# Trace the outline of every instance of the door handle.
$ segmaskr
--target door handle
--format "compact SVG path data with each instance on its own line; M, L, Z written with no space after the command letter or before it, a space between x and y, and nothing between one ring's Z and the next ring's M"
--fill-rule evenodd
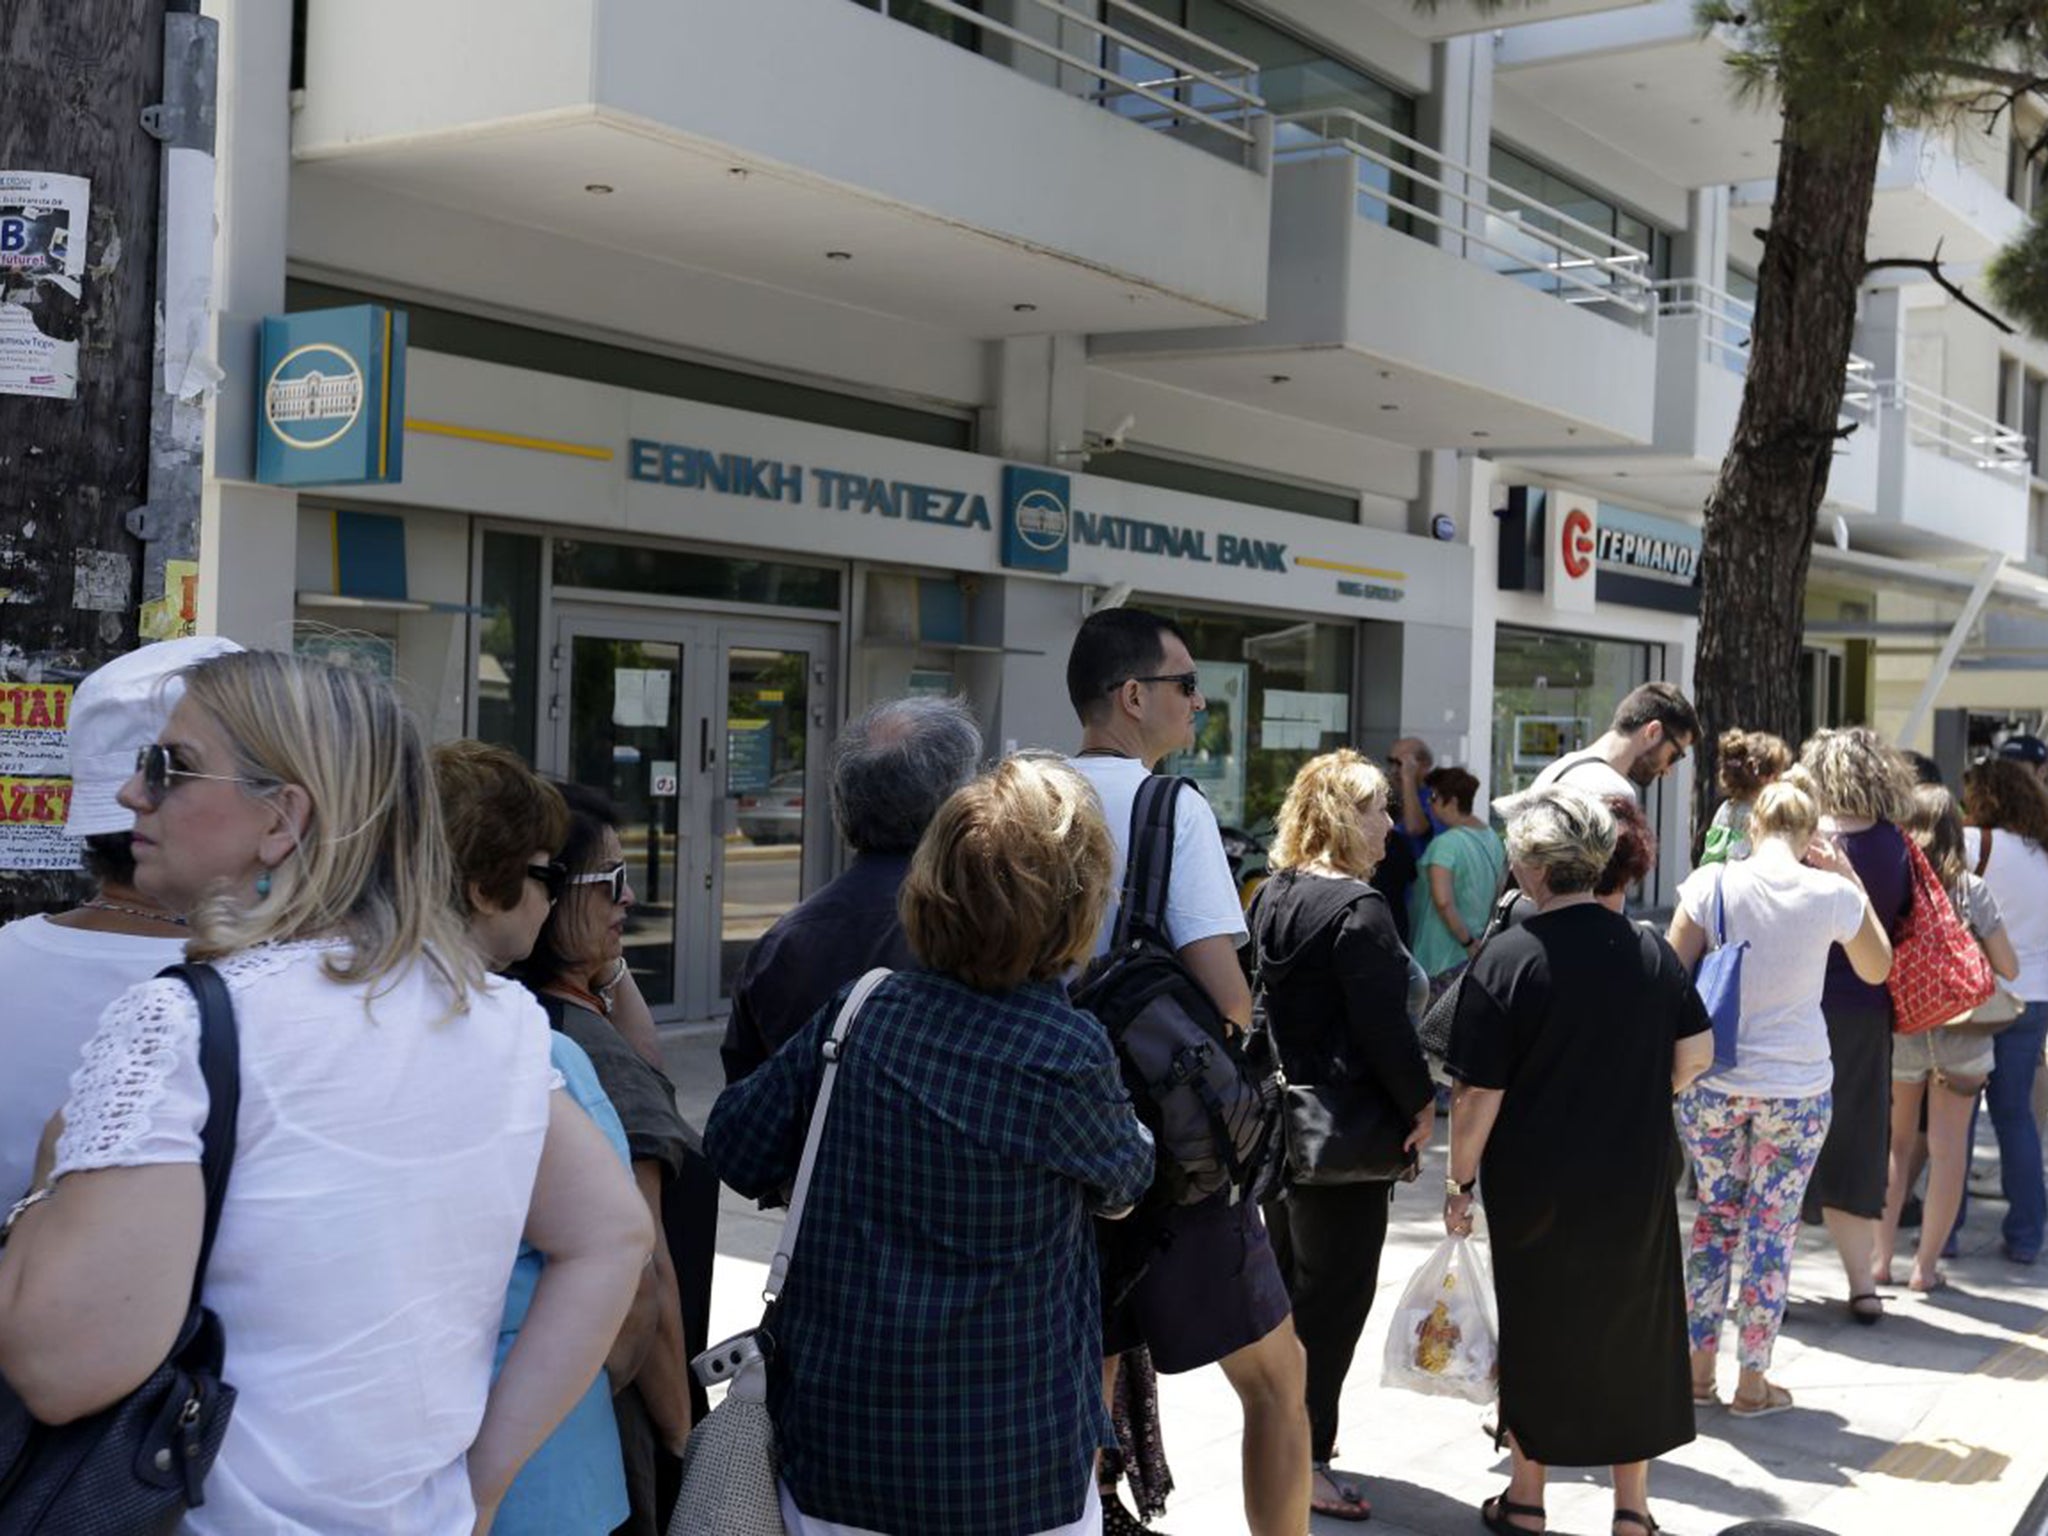
M716 760L716 752L711 743L710 723L707 717L700 719L700 772L709 772Z

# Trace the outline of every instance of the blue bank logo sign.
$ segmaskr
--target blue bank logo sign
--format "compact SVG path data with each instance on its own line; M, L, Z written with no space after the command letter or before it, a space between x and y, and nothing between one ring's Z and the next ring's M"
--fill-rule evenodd
M1071 483L1068 475L1033 467L1010 465L1003 470L1002 562L1006 568L1063 575L1067 571L1071 529Z
M289 448L303 450L320 449L341 440L361 417L365 396L364 374L356 359L335 345L313 342L290 351L273 368L265 384L263 411L268 428Z

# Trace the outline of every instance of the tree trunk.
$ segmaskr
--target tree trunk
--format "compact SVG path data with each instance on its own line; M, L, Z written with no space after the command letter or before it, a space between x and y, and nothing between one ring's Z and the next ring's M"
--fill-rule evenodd
M141 545L125 528L125 515L144 499L149 444L159 146L140 126L140 113L161 96L164 0L0 0L0 169L80 175L91 180L88 228L84 278L76 303L54 285L0 274L0 290L27 302L43 334L79 340L77 396L70 401L0 394L0 589L0 681L71 682L136 643ZM0 870L0 918L68 901L79 883L72 874Z
M1853 130L1825 135L1803 129L1796 102L1787 104L1771 221L1762 255L1745 388L1733 440L1706 505L1701 574L1701 618L1693 694L1704 726L1695 785L1695 819L1701 827L1714 800L1714 744L1722 729L1766 729L1797 745L1801 725L1799 680L1806 582L1816 521L1830 473L1853 335L1883 122L1875 112Z

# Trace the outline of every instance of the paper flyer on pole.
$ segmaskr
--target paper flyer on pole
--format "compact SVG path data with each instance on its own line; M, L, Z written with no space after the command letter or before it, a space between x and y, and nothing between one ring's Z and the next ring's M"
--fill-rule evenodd
M38 171L0 169L0 295L0 393L69 400L77 396L78 343L45 333L60 308L75 308L81 296L87 244L90 182L85 178Z

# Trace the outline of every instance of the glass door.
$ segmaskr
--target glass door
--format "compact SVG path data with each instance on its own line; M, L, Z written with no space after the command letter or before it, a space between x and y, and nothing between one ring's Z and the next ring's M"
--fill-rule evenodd
M680 981L681 931L693 861L702 862L686 809L693 788L684 775L686 694L702 647L697 633L686 626L563 612L553 655L556 691L548 711L554 731L554 766L563 778L606 795L616 810L635 903L627 919L625 954L641 990L657 1017L673 1016L685 1003Z
M605 794L616 809L635 899L626 938L628 960L657 1020L706 1020L728 1011L731 986L754 940L830 874L833 838L824 755L830 720L834 632L827 626L757 625L711 617L677 617L565 607L560 609L553 655L555 690L548 707L553 772Z

